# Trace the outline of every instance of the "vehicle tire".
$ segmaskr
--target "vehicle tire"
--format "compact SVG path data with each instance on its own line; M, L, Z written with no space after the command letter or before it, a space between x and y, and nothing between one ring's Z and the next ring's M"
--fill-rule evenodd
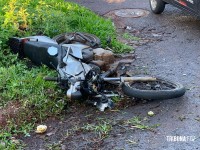
M152 81L144 82L140 81L132 83L123 83L122 86L122 91L123 91L125 95L132 97L143 99L158 100L170 99L180 97L184 95L186 90L185 89L182 84L176 83L165 79L159 78L155 78L157 79L156 81Z
M80 33L82 34L97 44L93 45L95 46L91 46L91 43L90 43L77 35L76 35L74 39L72 41L71 39L74 35L76 33L65 33L58 35L52 38L55 41L59 44L69 44L78 43L76 42L80 43L85 44L92 47L93 48L97 48L101 46L101 42L99 38L96 36L92 34L84 33Z
M151 9L153 13L157 14L161 14L164 10L165 9L165 5L166 3L162 0L149 0L150 6Z

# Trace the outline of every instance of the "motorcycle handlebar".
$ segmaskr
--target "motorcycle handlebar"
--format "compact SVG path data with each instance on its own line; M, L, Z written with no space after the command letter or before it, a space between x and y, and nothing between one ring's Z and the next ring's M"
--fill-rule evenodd
M44 80L47 81L53 81L57 82L62 81L68 81L68 79L64 79L57 77L44 77Z
M102 79L105 81L119 81L124 82L139 81L144 81L142 82L147 81L156 81L156 78L152 77L117 77L113 78L107 77Z
M44 80L47 81L58 81L60 79L57 77L44 77Z

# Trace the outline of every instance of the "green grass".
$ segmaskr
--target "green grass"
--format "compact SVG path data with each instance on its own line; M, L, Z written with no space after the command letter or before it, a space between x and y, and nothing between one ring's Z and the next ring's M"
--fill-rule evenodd
M79 31L86 32L97 35L101 39L103 46L107 46L106 41L110 36L112 40L111 47L115 52L122 52L127 50L128 46L120 43L117 39L117 34L115 28L112 24L111 20L105 19L97 15L88 9L84 7L80 7L80 6L73 3L65 2L62 0L53 1L55 0L37 0L33 1L29 0L23 1L25 0L7 0L9 1L0 0L1 4L0 8L4 8L0 12L0 21L1 25L0 38L0 43L5 46L5 41L11 36L16 35L21 36L38 34L38 33L46 35L52 37L58 34L65 32Z
M129 119L125 121L124 120L124 125L127 125L131 127L132 128L134 128L142 130L153 130L153 129L158 127L159 125L160 127L160 124L156 124L151 126L145 124L145 121L149 120L145 117L146 118L142 119L139 117L135 116L135 117Z
M85 125L82 127L80 128L85 131L90 131L94 132L98 135L100 139L103 139L107 137L112 129L112 126L108 120L107 122L104 118L104 120L101 120L94 124L89 124L89 123Z
M125 39L135 41L139 41L141 39L138 37L134 36L129 33L125 33L121 36Z
M55 83L45 82L43 79L44 76L52 75L56 75L56 72L49 70L46 66L27 68L27 60L21 60L17 59L17 55L12 54L7 44L8 38L14 36L21 37L40 34L52 37L64 32L72 32L79 31L94 34L101 39L103 47L108 46L106 41L110 36L113 42L109 46L116 52L121 52L130 51L130 47L120 43L117 39L117 35L115 27L112 24L111 20L105 19L97 15L88 9L79 5L61 0L0 0L0 102L0 108L4 108L9 107L10 104L15 102L21 105L18 116L13 118L9 116L7 121L8 125L0 128L0 149L16 149L17 145L11 141L12 137L21 134L28 137L30 130L33 129L35 123L39 123L49 116L60 114L66 101L64 92L59 89ZM104 129L105 124L95 130L99 132Z

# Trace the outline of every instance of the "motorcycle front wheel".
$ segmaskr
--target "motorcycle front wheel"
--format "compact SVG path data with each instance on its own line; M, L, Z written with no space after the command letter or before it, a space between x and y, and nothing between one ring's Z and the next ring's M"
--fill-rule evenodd
M184 95L186 91L183 85L179 83L177 83L161 78L156 78L156 81L138 81L130 83L130 82L128 83L126 82L122 84L122 90L124 94L128 96L137 98L142 99L156 100L160 100L176 98L180 97Z

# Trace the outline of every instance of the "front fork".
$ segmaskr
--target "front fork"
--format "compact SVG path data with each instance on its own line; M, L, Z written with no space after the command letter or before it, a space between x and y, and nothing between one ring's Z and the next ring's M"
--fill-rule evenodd
M82 93L80 91L80 82L76 82L73 84L71 84L69 90L68 88L66 95L67 93L67 98L71 99L72 100L77 100L82 98Z
M113 108L114 104L111 99L111 97L112 97L116 96L115 97L119 96L119 94L109 93L102 94L100 93L92 97L94 99L91 101L85 101L91 104L96 106L100 111L104 111L107 108ZM83 98L83 94L80 91L81 85L80 87L81 83L82 82L76 82L72 84L71 83L69 90L68 88L66 95L67 93L67 98L69 98L71 100L79 100Z

